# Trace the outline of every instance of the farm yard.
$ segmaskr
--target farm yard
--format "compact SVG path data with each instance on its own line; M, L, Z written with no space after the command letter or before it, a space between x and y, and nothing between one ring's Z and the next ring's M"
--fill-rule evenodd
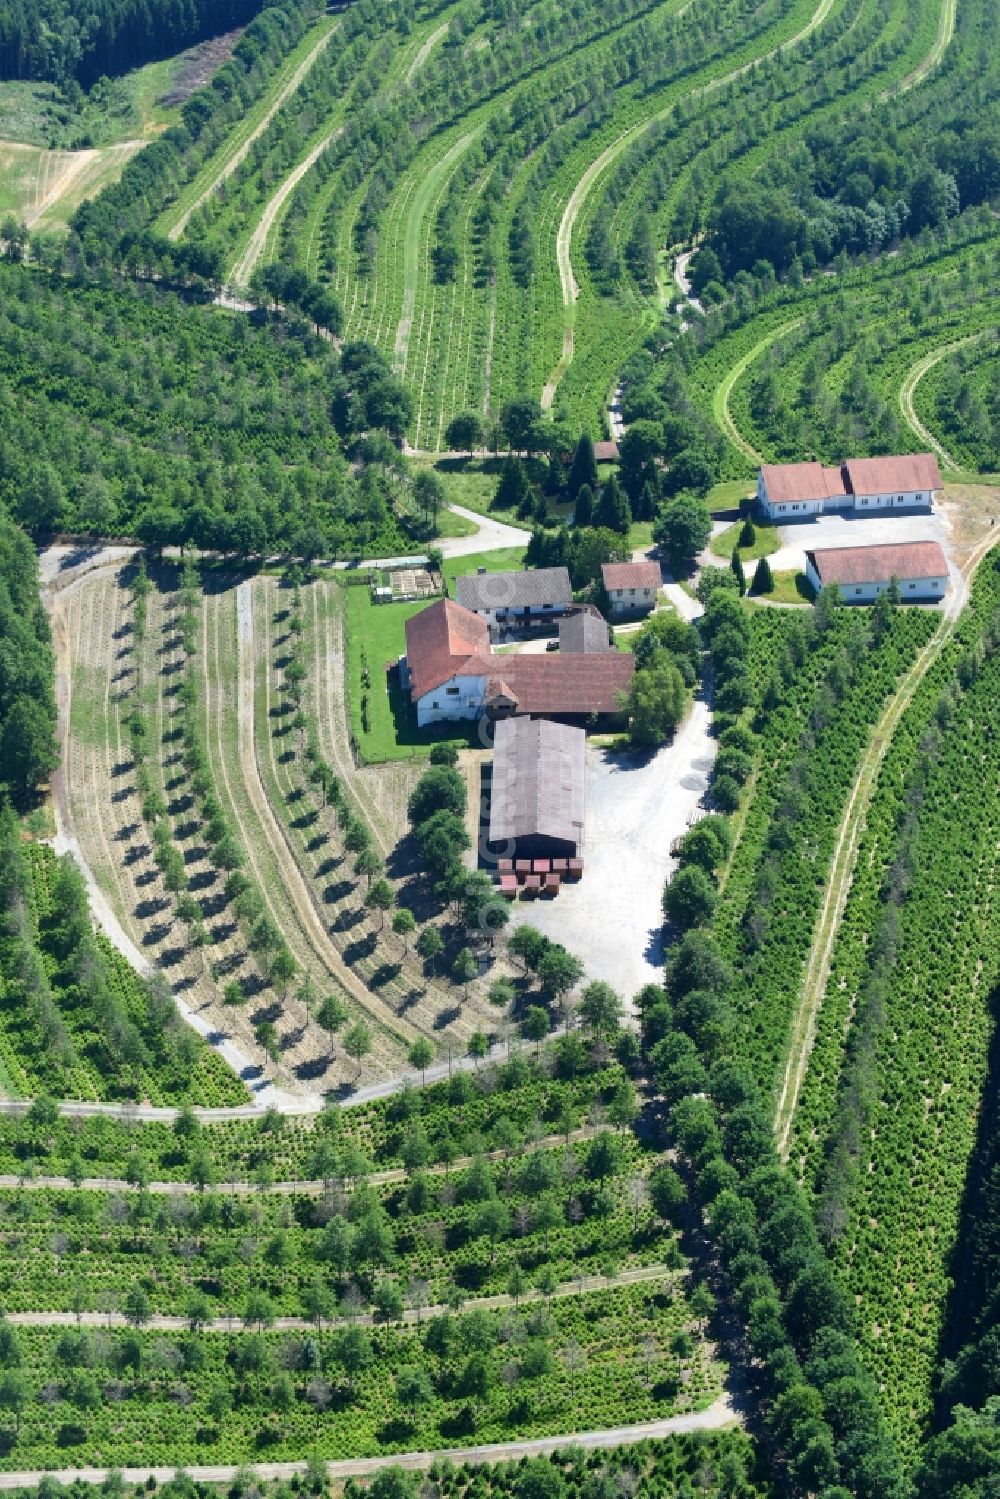
M997 1366L1000 753L999 10L988 0L387 0L387 4L94 0L0 1L0 1487L115 1499L335 1499L989 1499L1000 1467ZM806 551L902 544L902 576L848 574L865 558L806 564ZM782 465L812 509L808 524L774 523L771 465ZM488 617L491 594L456 585L476 571L517 575L517 614ZM900 475L935 477L856 487L848 456Z

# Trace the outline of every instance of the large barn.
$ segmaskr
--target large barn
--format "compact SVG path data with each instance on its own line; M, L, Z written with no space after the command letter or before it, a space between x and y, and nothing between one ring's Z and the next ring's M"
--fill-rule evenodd
M481 617L451 600L443 598L406 621L406 653L399 663L400 680L416 708L418 725L490 716L543 715L554 717L583 717L617 715L621 710L621 696L629 690L634 670L633 654L608 649L606 624L582 634L576 648L551 654L495 654L491 648L488 625Z
M516 858L576 858L584 839L584 731L571 725L524 717L498 721L495 728L489 827L489 844L503 847L505 856Z
M842 548L806 550L806 576L816 590L832 585L838 587L845 602L870 603L889 588L894 578L903 601L924 601L940 599L946 592L948 581L948 565L941 547L936 541L928 541Z
M816 461L762 466L758 477L757 497L762 510L769 518L789 521L836 510L862 514L896 510L931 509L942 482L934 454L923 453L867 459L848 459L836 466L826 467Z

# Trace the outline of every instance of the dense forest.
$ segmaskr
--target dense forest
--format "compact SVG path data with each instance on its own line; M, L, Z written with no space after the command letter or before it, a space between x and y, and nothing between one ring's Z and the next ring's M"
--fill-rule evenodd
M262 7L262 0L81 0L5 0L0 7L0 77L42 79L64 85L72 79L86 89L103 76L113 76L177 52L200 41L249 22Z
M986 1481L1000 1469L1000 1300L997 1273L1000 1262L1000 1032L994 1033L976 1150L967 1176L963 1224L952 1266L953 1294L940 1368L937 1413L938 1433L928 1445L917 1482L921 1499L948 1499L960 1485ZM1000 1006L1000 990L993 995L991 1008L995 1017Z
M154 287L124 284L113 290L69 285L19 267L0 266L0 374L0 500L32 534L66 531L137 536L152 546L183 542L248 557L280 549L301 556L383 554L408 546L405 524L417 528L416 500L395 440L406 426L410 399L376 351L347 344L340 353L308 323L260 316L256 323L207 306L192 306ZM33 566L23 578L27 589L33 584Z
M54 733L56 713L53 686L53 659L46 616L38 596L36 555L26 535L0 512L0 794L23 806L39 782L45 779L58 761Z
M1000 189L1000 13L994 5L959 7L957 38L933 80L921 88L867 110L850 110L808 125L786 151L769 153L752 174L739 159L715 179L690 187L676 207L670 238L683 243L701 228L707 231L706 247L693 266L696 290L749 271L763 260L781 274L794 267L805 273L844 252L852 256L879 253L906 237L937 227L967 208L993 201Z

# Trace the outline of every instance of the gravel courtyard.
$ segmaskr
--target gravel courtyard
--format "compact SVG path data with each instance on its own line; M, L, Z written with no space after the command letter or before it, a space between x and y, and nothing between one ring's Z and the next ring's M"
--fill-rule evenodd
M564 945L584 962L588 979L606 979L628 1000L647 982L662 980L663 954L660 903L663 886L675 863L670 854L671 844L697 816L717 747L710 735L710 712L701 692L672 743L649 755L613 754L589 742L586 753L585 869L581 883L565 887L555 899L517 900L513 912L514 922L531 924Z
M778 532L782 545L769 559L773 571L805 570L805 549L880 545L930 540L939 541L954 571L949 520L939 507L932 512L873 515L830 514L780 526Z

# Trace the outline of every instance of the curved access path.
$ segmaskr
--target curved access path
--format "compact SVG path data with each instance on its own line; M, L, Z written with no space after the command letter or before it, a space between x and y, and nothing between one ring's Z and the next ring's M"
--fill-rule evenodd
M957 0L943 0L938 32L931 50L916 68L896 85L880 94L880 100L884 101L903 94L925 81L941 61L954 36L957 12Z
M485 128L484 122L463 134L452 145L431 167L414 193L406 217L403 245L403 294L401 314L396 331L393 351L394 365L401 374L405 375L409 354L409 342L416 304L417 285L420 277L422 236L425 215L429 210L439 189L449 178L453 165Z
M402 1017L394 1016L369 990L346 963L317 912L315 902L291 850L285 830L277 820L264 786L257 757L257 746L254 728L256 692L256 656L251 582L241 582L236 590L239 649L238 690L238 746L241 782L256 821L266 839L285 890L293 905L305 942L329 974L336 979L363 1015L402 1045L410 1045L422 1034ZM250 830L243 824L238 803L234 800L234 814L241 833L241 844L253 865L253 841ZM259 871L255 871L264 891L265 902L268 896ZM271 913L277 923L278 918L272 907Z
M0 1174L0 1190L25 1190L94 1191L127 1194L140 1190L135 1184L120 1178L92 1177L76 1180L60 1175L26 1175ZM331 1181L322 1179L296 1180L275 1181L265 1188L251 1181L235 1180L214 1183L210 1189L214 1194L228 1196L321 1196L330 1190ZM543 1137L522 1148L521 1156L586 1141L600 1133L603 1126L583 1125L567 1134L563 1133ZM436 1162L421 1168L423 1176L441 1176L465 1169L479 1159L501 1162L509 1158L510 1153L500 1148L475 1155L460 1156L448 1163ZM142 1190L153 1196L198 1195L205 1190L191 1181L151 1181L143 1184ZM372 1172L363 1178L365 1183L374 1187L389 1186L407 1181L411 1175L404 1166Z
M676 101L672 100L670 104L656 111L623 132L585 169L567 203L557 233L557 259L564 311L563 343L560 358L542 391L542 409L551 409L557 387L572 361L574 352L574 311L579 288L572 267L572 238L579 215L596 182L632 142L655 124L669 117ZM704 97L726 86L785 49L797 46L822 24L835 4L835 0L819 0L816 10L807 23L797 34L729 72L691 90L685 101Z
M624 1270L614 1277L600 1275L580 1276L555 1286L548 1299L565 1299L622 1286L676 1281L683 1272L655 1264ZM9 1311L4 1318L14 1325L37 1327L123 1327L131 1324L122 1312L86 1311ZM469 1298L469 1307L491 1311L505 1310L546 1299L541 1291L533 1286L515 1298L509 1293ZM205 1331L221 1334L236 1334L254 1330L258 1324L233 1316L203 1319L199 1325ZM190 1320L185 1316L153 1314L142 1324L144 1328L156 1331L182 1332L190 1328ZM396 1321L404 1325L420 1325L424 1319L442 1315L451 1309L443 1303L405 1310ZM269 1325L273 1330L307 1332L315 1329L315 1319L293 1316L277 1316ZM341 1330L353 1325L384 1325L372 1312L351 1317L324 1319L323 1327L330 1330Z
M72 698L73 661L64 601L85 582L117 574L124 558L84 571L63 587L57 579L47 580L42 590L42 599L50 620L55 660L55 690L57 706L56 736L60 751L60 763L52 778L52 799L56 832L51 844L58 855L71 853L83 876L93 917L109 941L144 979L153 976L154 969L123 928L97 880L82 849L72 815L67 768L72 750L70 730ZM186 1023L222 1056L238 1077L255 1076L254 1062L230 1037L219 1034L211 1023L188 1003L183 994L172 989L174 1002ZM282 1108L299 1102L267 1080L253 1087L254 1103L236 1107L235 1118L273 1108ZM2 1100L0 1110L10 1101ZM321 1099L313 1107L321 1107Z
M860 763L843 816L793 1022L775 1118L776 1143L782 1159L788 1160L796 1109L815 1037L816 1022L829 980L836 938L854 877L861 837L884 758L900 721L933 661L954 631L978 565L997 542L995 534L988 534L977 544L951 588L951 595L945 602L940 623L889 700L875 726Z
M940 442L920 420L915 410L914 399L915 390L921 379L945 357L956 350L985 336L983 331L949 343L931 351L915 363L908 372L899 390L899 404L904 419L922 442L932 449L945 469L958 473L960 466Z
M789 321L772 330L766 335L728 371L713 398L713 413L718 424L733 445L757 467L765 461L763 457L741 434L731 415L729 404L731 393L737 382L751 365L770 344L802 323L804 319L800 317Z
M327 1477L334 1482L373 1474L386 1467L397 1466L412 1471L423 1471L444 1459L456 1464L473 1463L481 1464L545 1455L572 1445L588 1450L604 1450L644 1440L659 1439L686 1432L718 1429L739 1423L739 1418L729 1395L723 1395L705 1409L632 1425L474 1446L407 1452L375 1457L325 1462ZM167 1483L179 1469L150 1466L119 1469L83 1467L54 1470L29 1470L0 1473L0 1490L34 1488L45 1478L67 1485L77 1479L90 1484L103 1483L113 1471L127 1484L140 1485L151 1475L160 1483ZM193 1466L182 1469L194 1482L229 1483L241 1475L252 1472L257 1478L286 1480L306 1471L307 1460L254 1464Z
M505 548L527 547L532 535L526 530L475 512L457 504L447 507L458 516L475 524L478 528L474 534L462 537L442 538L436 544L443 557L452 558L482 553Z
M319 35L296 62L292 59L300 52L301 44L278 72L275 91L269 101L258 114L251 110L242 127L230 135L222 149L223 159L205 171L203 185L190 202L171 218L170 210L160 219L168 240L178 240L191 217L239 167L260 135L265 131L277 112L298 88L326 47L339 23L333 18L325 17L316 25Z
M410 84L427 60L432 50L447 35L450 22L444 21L426 38L406 72L405 77L406 84Z
M248 242L229 270L227 278L230 287L245 288L254 270L264 254L277 219L289 197L302 179L323 153L343 132L344 125L339 125L318 141L303 160L298 163L284 179L265 207Z

